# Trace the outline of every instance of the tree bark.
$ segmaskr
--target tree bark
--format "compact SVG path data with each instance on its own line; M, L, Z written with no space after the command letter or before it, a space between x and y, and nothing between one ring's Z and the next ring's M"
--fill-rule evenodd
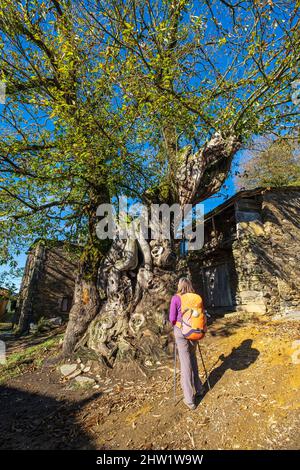
M233 157L240 147L240 142L236 136L232 135L225 138L220 133L216 133L199 151L193 154L190 146L186 148L181 157L181 163L177 171L176 178L176 184L178 188L177 198L179 203L183 206L185 204L197 204L216 193L221 187L229 172Z
M117 358L144 356L150 353L158 357L159 342L154 341L154 336L162 332L165 321L161 318L161 327L157 326L159 322L155 317L157 313L157 304L165 303L165 299L169 296L166 283L161 281L163 276L169 280L173 277L173 273L170 269L170 247L161 245L160 255L157 254L157 245L140 237L136 239L130 239L125 242L119 240L114 243L107 258L99 269L99 290L106 293L106 299L98 314L89 326L86 337L86 345L103 357L111 367ZM143 338L145 331L147 338Z
M101 300L100 292L98 288L98 273L101 262L105 257L108 251L110 244L109 240L98 240L96 232L96 224L97 220L96 215L97 209L100 204L109 202L109 195L107 189L102 187L98 187L98 192L95 192L94 186L90 192L90 202L86 209L89 229L88 239L81 256L77 277L76 277L73 301L73 305L69 315L69 319L63 343L63 354L67 356L73 353L76 346L80 341L86 332L88 327L99 311Z
M100 298L96 283L92 280L85 280L81 271L77 277L75 284L74 298L74 302L69 315L69 319L63 345L63 354L67 356L71 354L86 331L88 326L98 312L100 307Z
M72 352L78 342L93 350L103 358L110 367L116 360L129 355L135 358L158 357L167 345L167 339L170 328L168 321L169 298L176 288L177 278L181 273L174 248L173 240L146 240L140 235L125 241L115 239L107 255L99 264L97 282L86 281L79 277L75 292L75 303L71 312L64 345L65 354ZM232 159L239 146L236 136L224 137L216 133L203 148L193 155L189 146L181 151L174 178L176 191L172 190L173 202L177 202L182 206L189 203L194 205L218 191L223 183L228 173Z

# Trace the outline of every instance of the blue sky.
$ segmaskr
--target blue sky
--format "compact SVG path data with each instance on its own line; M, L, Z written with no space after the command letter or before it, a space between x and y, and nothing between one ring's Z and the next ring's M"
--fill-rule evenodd
M227 199L236 193L236 189L233 176L230 174L225 183L226 189L223 189L218 193L214 196L208 199L203 202L204 206L204 212L206 213L210 211L219 205ZM24 268L25 266L27 256L25 252L17 256L16 259L17 263L20 268ZM21 277L19 278L14 278L13 281L17 289L19 289L21 281ZM0 274L7 270L7 266L3 265L5 266L0 266ZM235 162L238 163L242 152L239 152L235 158Z
M234 194L235 194L236 190L234 182L234 178L231 174L226 181L226 188L221 190L218 194L204 201L204 210L206 214L208 212L220 204L226 199ZM215 59L220 70L225 70L229 62L231 57L228 51L224 45L223 47L219 49L215 56ZM230 16L225 14L226 15L221 15L222 23L223 28L229 27L231 21ZM17 257L17 262L20 267L24 267L26 260L26 253L24 252ZM202 12L201 8L200 3L195 2L195 14L199 14L201 17ZM215 27L213 23L208 27L208 31L212 34ZM243 152L239 152L235 160L237 164ZM6 266L0 266L0 273L6 270ZM238 73L243 75L244 71L242 66ZM20 285L20 279L17 279L15 284ZM281 30L279 27L275 34L279 34ZM246 30L244 33L245 37L248 34ZM281 13L276 12L280 18ZM245 14L245 24L246 22L247 14ZM49 119L47 126L51 125ZM240 53L244 53L243 49ZM209 30L212 28L212 31ZM228 52L228 55L225 53Z

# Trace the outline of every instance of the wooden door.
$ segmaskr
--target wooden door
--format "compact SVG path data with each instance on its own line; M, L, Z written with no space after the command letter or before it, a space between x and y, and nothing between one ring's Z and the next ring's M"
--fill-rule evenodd
M220 265L210 266L203 269L204 300L206 307L229 307L233 305L231 292L230 285L230 279L228 265L225 263Z

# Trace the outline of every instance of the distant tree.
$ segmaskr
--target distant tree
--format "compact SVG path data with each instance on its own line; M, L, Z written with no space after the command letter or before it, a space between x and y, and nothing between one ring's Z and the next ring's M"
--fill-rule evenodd
M240 188L251 189L257 187L277 187L293 185L300 185L300 148L298 139L282 139L278 139L270 143L270 141L264 142L260 147L250 151L250 154L240 164L239 173L236 179L237 185Z

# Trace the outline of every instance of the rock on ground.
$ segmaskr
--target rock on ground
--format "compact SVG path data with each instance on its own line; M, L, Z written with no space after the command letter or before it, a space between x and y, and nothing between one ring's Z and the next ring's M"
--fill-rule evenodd
M63 376L68 376L75 372L75 371L77 368L77 364L65 364L61 366L60 367L60 371Z
M91 386L95 384L95 380L89 377L83 376L77 376L75 379L76 382L81 386Z

